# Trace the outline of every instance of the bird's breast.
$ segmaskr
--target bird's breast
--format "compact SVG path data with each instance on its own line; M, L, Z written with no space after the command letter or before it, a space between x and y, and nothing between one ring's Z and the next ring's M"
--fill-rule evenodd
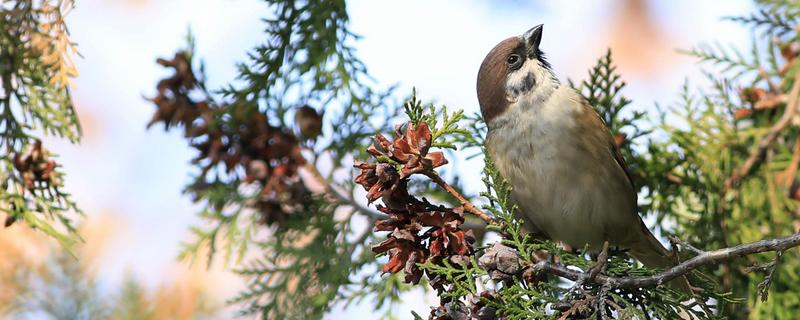
M526 223L533 224L528 228L540 231L552 238L580 248L587 244L591 247L601 246L611 223L618 222L636 208L631 208L630 193L626 188L626 178L607 149L605 132L583 127L570 112L580 112L571 105L555 105L553 110L541 108L532 112L520 107L508 109L517 114L505 114L510 117L507 124L490 130L487 140L487 147L497 169L513 186L512 195L517 204Z

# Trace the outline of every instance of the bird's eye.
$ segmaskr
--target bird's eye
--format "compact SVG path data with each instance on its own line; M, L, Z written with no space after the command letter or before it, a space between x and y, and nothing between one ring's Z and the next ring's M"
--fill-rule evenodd
M513 67L517 67L517 65L521 60L520 56L516 54L513 54L508 57L506 62L507 62L508 65Z
M513 64L519 61L519 56L515 54L508 56L507 63L509 64Z

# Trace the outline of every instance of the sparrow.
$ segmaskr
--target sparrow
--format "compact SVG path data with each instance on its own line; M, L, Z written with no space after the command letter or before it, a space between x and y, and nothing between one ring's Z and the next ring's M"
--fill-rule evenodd
M481 64L477 79L477 92L481 114L487 126L486 149L496 168L512 187L512 198L517 205L526 230L535 236L561 242L575 248L587 247L592 252L600 252L606 240L611 245L622 249L648 267L667 268L675 265L668 251L647 228L638 213L637 194L625 163L614 142L611 132L595 109L573 87L561 85L540 48L543 26L539 25L521 35L504 39L490 51Z

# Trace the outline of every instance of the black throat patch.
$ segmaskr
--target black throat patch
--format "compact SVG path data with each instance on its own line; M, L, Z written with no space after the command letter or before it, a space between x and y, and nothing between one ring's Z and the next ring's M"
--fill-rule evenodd
M512 97L515 98L531 90L536 84L535 76L529 71L525 76L522 81L513 86L508 86L507 89L508 94Z

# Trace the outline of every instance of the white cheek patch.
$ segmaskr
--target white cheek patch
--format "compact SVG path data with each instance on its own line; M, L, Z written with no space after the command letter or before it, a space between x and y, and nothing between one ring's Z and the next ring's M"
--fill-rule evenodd
M506 81L506 97L509 102L514 103L521 99L530 99L534 102L543 102L558 87L558 83L551 71L543 66L539 60L527 60L521 68L509 74Z
M524 94L533 89L537 82L537 79L533 72L527 69L529 68L522 68L510 74L509 75L506 84L506 95L515 101L517 97Z

